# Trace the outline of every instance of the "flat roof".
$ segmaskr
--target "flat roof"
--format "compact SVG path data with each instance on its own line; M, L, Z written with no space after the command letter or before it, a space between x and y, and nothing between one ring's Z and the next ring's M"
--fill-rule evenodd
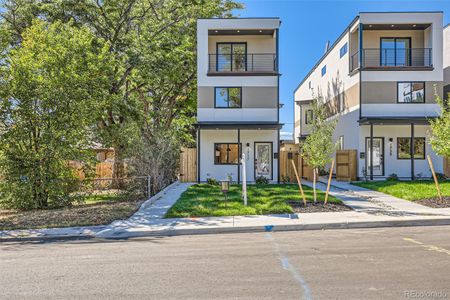
M430 119L434 119L437 117L420 117L422 116L414 117L396 117L376 116L373 116L369 117L363 117L358 120L359 124L362 125L367 125L371 124L378 125L407 125L414 124L425 125L429 124Z

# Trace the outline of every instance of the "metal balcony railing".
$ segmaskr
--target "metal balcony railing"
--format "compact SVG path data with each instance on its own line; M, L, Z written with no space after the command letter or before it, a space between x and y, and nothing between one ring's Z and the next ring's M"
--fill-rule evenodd
M360 67L365 68L374 68L419 67L432 67L432 48L410 48L404 49L384 48L382 49L363 49L360 63L360 54L358 51L351 56L350 66L352 71Z
M261 54L209 54L209 65L208 72L211 73L273 73L278 71L277 61L276 54L271 53Z

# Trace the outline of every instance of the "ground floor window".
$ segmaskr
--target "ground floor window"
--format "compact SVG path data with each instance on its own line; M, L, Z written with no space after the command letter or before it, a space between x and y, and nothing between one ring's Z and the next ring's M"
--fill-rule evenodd
M217 164L238 164L239 162L239 148L238 143L215 143L215 156L214 163Z
M400 159L411 159L410 150L411 142L411 138L398 138L397 141L397 158ZM425 138L423 137L418 137L414 138L414 159L425 159Z

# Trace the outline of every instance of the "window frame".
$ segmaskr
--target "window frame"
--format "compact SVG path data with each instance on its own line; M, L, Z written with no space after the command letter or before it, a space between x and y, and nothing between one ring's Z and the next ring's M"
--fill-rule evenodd
M426 102L426 82L424 81L398 81L397 84L397 103L400 104L425 104ZM422 83L423 85L423 102L400 102L399 95L399 85L403 83L406 83L411 84L411 90L414 83ZM411 93L412 95L412 90Z
M383 67L407 67L412 65L412 57L411 53L412 45L412 37L401 37L395 36L397 37L380 37L380 48L379 46L380 52L380 66ZM408 61L408 65L406 66L397 66L397 40L400 39L405 39L409 40L409 46L408 51L409 49L408 55L409 53ZM382 50L386 48L382 48L383 43L383 39L393 39L394 41L394 58L395 64L394 66L388 65L383 64Z
M340 58L344 57L348 52L348 44L346 41L345 43L340 49Z
M411 137L397 137L397 160L411 160L411 157L405 158L400 158L399 155L399 147L400 145L399 140L402 139L408 139L409 141L409 145L411 145ZM418 158L415 157L415 152L414 155L414 160L425 160L426 156L426 138L424 137L414 137L414 141L416 139L421 139L424 141L423 144L423 159L422 157ZM416 150L416 147L413 149Z
M248 47L247 42L216 42L216 72L237 72L233 70L233 45L245 45L245 73L248 69L248 63L247 59L248 55ZM231 51L230 56L230 71L226 71L222 70L219 69L219 45L223 45L224 44L229 44L230 46Z
M310 125L311 123L310 124L310 119L313 119L314 117L314 113L313 109L309 109L311 108L305 110L305 125ZM310 118L308 118L308 112L311 112Z
M219 143L214 143L213 153L214 161L214 165L240 165L241 163L239 160L240 157L242 152L242 143L230 142L217 142ZM221 163L216 161L216 149L218 145L227 145L227 150L229 147L229 145L238 145L238 163L231 163L230 164L229 159L228 150L227 153L227 163Z
M242 107L242 87L232 86L234 87L229 86L231 87L214 87L214 108L217 109L241 109ZM229 89L233 89L231 88L235 88L239 89L240 93L240 106L238 107L230 107L229 104ZM227 89L227 102L228 106L227 107L223 106L217 106L217 89Z
M338 144L340 149L336 149L338 150L342 150L346 149L344 147L344 135L342 135L338 137Z

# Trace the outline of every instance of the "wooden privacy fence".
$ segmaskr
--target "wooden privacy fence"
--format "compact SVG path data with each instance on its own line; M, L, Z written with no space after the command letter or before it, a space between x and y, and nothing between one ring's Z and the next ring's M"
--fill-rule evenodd
M293 160L294 162L300 177L305 178L311 181L313 180L313 173L312 168L309 167L302 158L300 154L296 151L289 151L282 150L280 153L280 177L281 181L286 182L296 183L295 171L290 160Z
M193 182L197 181L197 153L196 148L183 148L180 157L180 181L183 182Z
M357 150L336 150L336 179L339 181L353 181L357 180Z

